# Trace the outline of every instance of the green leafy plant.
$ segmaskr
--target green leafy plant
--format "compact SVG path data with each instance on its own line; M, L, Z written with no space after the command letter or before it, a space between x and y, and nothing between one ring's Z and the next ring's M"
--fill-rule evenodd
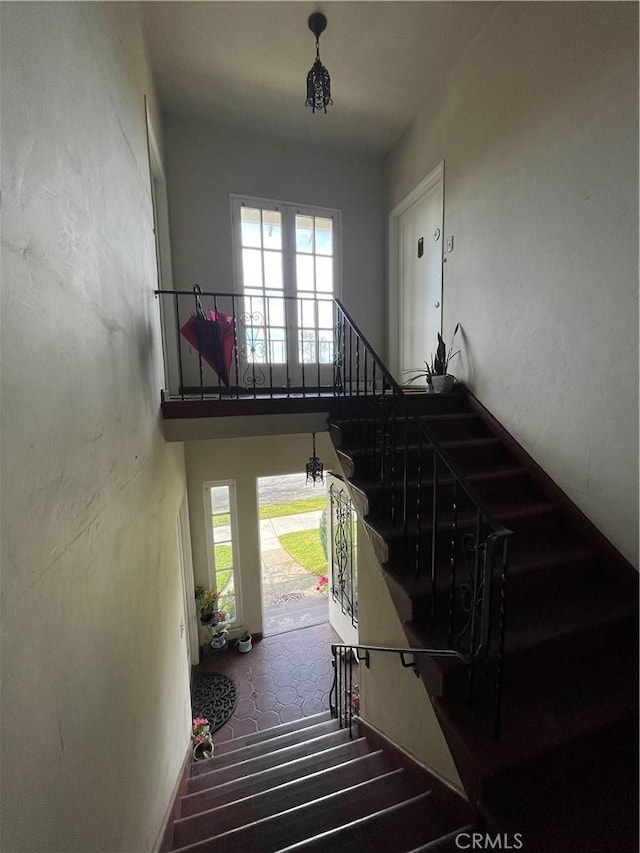
M450 361L459 354L460 350L453 351L453 343L455 336L459 329L460 324L457 322L452 336L450 345L448 349L440 333L438 333L438 341L436 353L431 355L430 361L424 361L425 369L415 369L411 372L415 374L407 380L409 384L420 378L426 378L427 384L431 384L431 379L432 375L441 376L447 375Z
M195 597L197 609L200 616L204 614L210 613L216 609L219 597L217 591L213 589L207 589L201 585L196 585L195 590Z

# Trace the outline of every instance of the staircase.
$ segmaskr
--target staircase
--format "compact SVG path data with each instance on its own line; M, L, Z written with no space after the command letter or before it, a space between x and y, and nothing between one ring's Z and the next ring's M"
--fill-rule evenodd
M452 648L473 607L458 606L473 587L473 563L485 555L483 539L490 527L445 465L433 476L434 451L428 437L436 442L500 526L509 530L508 561L493 570L488 656L473 666L451 657L419 655L420 671L469 798L487 833L521 833L524 850L551 853L630 853L638 850L638 575L464 387L448 394L403 395L389 383L379 396L355 396L349 417L334 417L329 429L353 500L366 528L411 647Z
M429 853L448 853L456 850L456 833L472 831L460 818L460 809L453 807L427 773L408 770L382 751L371 746L366 736L351 738L327 712L216 745L214 758L192 764L186 795L181 800L181 816L174 824L174 850L184 853L271 853L289 851L360 853Z

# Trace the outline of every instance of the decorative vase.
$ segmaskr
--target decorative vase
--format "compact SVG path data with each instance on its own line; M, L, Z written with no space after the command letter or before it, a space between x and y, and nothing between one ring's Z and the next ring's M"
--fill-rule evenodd
M195 761L203 760L211 758L214 752L214 745L210 737L206 737L205 739L194 746L193 753L193 757Z
M440 375L432 374L431 379L432 388L435 393L442 393L451 391L456 378L450 374Z
M238 651L242 653L248 653L252 648L252 636L250 635L245 639L238 639Z
M221 650L227 647L228 640L226 632L221 634L217 634L212 637L209 644L211 649L217 650Z

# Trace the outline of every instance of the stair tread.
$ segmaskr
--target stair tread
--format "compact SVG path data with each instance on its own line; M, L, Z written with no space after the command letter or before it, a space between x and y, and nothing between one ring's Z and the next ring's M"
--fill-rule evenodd
M430 791L417 794L402 802L374 812L364 817L279 849L276 853L333 853L338 850L342 853L397 853L440 840L444 835L449 836L455 823L444 813Z
M367 755L309 773L256 793L252 793L208 810L177 820L174 825L175 841L181 846L234 829L245 824L270 816L326 795L388 773L391 769L381 750Z
M526 468L505 462L501 467L494 463L485 470L475 471L466 475L466 479L472 483L481 483L494 480L516 478L526 476L530 473ZM391 491L391 485L383 486L379 480L359 480L354 478L349 480L349 485L366 495L375 495ZM437 480L440 485L448 486L454 483L453 475L444 475ZM433 477L428 477L423 480L422 489L429 489L433 488ZM408 485L410 489L417 490L417 481L409 480ZM398 492L403 489L403 484L398 483L395 488Z
M348 739L350 734L345 730L338 730L303 742L283 747L243 761L207 771L189 778L187 785L189 794L219 784L240 776L244 776L275 765L284 761L289 761L336 745Z
M310 833L315 834L334 827L344 820L349 822L372 812L377 804L381 809L408 798L410 788L405 772L399 769L321 797L301 804L229 831L223 832L176 850L186 853L207 853L212 849L223 849L229 853L242 853L257 848L263 853L274 853L290 840L301 841Z
M362 737L347 741L313 754L292 759L284 764L266 768L244 776L202 790L187 794L181 798L181 816L185 817L237 799L242 794L257 793L293 778L297 778L324 767L334 766L351 759L370 755L371 751L367 740Z
M339 730L338 721L330 718L316 723L311 726L280 732L269 738L246 744L239 745L234 749L223 752L216 751L213 757L204 761L195 762L192 766L192 777L260 756L265 755L272 751L298 743L301 743L308 739Z
M301 729L310 727L318 723L327 721L331 719L330 711L325 711L317 714L305 717L286 723L282 723L264 730L241 736L216 744L215 749L215 755L218 756L234 750L242 746L250 745L272 739L282 734Z
M490 435L485 436L461 438L449 440L439 440L438 443L444 450L452 450L468 448L498 446L502 444L501 439ZM371 450L358 446L347 448L343 446L336 451L353 459L357 459L371 454ZM421 443L414 441L408 442L407 447L408 452L412 453L416 453L420 450L426 451L431 449L431 443L426 440ZM397 452L404 452L404 447L402 449Z

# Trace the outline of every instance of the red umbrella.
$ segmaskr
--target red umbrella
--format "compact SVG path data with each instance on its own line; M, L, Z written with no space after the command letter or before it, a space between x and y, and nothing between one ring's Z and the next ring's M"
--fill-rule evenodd
M230 374L233 357L234 341L234 319L220 311L214 310L204 311L199 298L200 288L194 288L197 304L196 312L192 314L188 321L181 327L180 332L185 338L200 354L218 375L224 384L229 387Z

